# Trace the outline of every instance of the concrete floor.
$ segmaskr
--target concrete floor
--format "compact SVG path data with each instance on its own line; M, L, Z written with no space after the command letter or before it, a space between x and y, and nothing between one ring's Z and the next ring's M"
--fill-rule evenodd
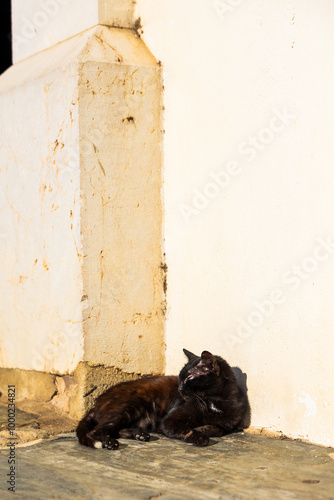
M24 499L90 499L151 500L160 498L164 500L195 499L334 499L334 449L321 447L294 441L275 439L243 433L234 434L221 438L213 438L207 448L198 448L175 440L154 436L149 443L121 440L121 448L116 451L89 449L79 445L73 433L68 433L52 440L46 439L39 443L16 447L17 473L15 498ZM0 498L14 498L12 493L6 491L6 482L8 450L1 448L0 453Z

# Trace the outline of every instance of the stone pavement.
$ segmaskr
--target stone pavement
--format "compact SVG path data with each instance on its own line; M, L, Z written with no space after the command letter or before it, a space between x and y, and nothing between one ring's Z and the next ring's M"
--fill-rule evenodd
M299 442L252 435L245 432L230 435L223 438L212 438L209 447L200 448L178 441L156 436L148 443L125 440L120 440L121 446L117 451L91 449L80 446L72 432L34 444L17 446L16 451L16 494L6 491L6 475L8 471L8 449L0 448L0 498L37 499L80 499L151 500L155 499L170 500L185 499L334 499L334 449Z
M22 444L42 438L46 438L50 436L54 436L60 433L73 431L76 428L77 422L64 413L57 410L52 404L28 400L24 400L16 403L15 414L15 436L18 444ZM8 427L8 404L0 404L0 447L5 446L10 437Z

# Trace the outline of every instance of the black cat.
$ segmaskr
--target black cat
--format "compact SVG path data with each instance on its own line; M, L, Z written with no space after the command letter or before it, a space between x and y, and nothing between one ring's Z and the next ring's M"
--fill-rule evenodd
M79 423L76 432L80 443L89 447L115 449L119 448L118 437L146 441L150 439L149 431L160 433L170 438L180 439L198 446L207 446L211 436L222 436L233 431L242 429L249 406L246 394L239 387L232 369L225 360L206 351L199 357L183 349L189 360L178 376L152 376L115 385L97 398L94 406Z

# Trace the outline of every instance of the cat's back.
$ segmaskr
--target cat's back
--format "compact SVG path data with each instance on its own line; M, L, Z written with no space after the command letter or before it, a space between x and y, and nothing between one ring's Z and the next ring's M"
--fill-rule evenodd
M95 407L97 408L111 403L121 405L130 403L128 402L136 403L154 401L168 401L178 396L178 376L155 375L157 376L149 376L134 380L119 383L111 387L96 400Z

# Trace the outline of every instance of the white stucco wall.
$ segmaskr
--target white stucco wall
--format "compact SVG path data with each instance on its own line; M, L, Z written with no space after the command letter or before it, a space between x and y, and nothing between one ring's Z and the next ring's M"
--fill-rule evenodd
M17 0L14 11L14 61L19 61L99 23L130 27L141 16L144 32L143 39L157 60L162 60L165 83L164 202L165 247L168 266L167 371L175 374L183 364L182 346L199 353L205 348L218 353L247 373L254 426L270 428L327 445L334 444L332 425L334 409L332 359L334 349L332 299L334 292L334 253L332 216L334 207L333 140L334 110L332 97L334 70L329 57L334 45L334 4L329 0L283 0L279 2L272 0L148 0L109 2L88 1L82 10L77 0L30 0ZM123 369L138 369L123 354L132 349L132 359L144 360L135 346L137 331L147 332L144 351L149 348L157 317L148 307L126 312L126 344L119 329L117 353L110 353L108 336L112 322L106 314L99 327L106 338L98 348L99 331L88 326L84 356L81 322L83 312L89 315L82 278L79 223L78 118L76 103L77 74L70 63L84 46L75 38L56 48L56 60L46 51L23 64L1 82L1 107L6 117L0 136L6 154L0 166L1 249L6 260L1 263L2 366L64 372L71 371L81 359L112 364L116 360ZM149 274L119 274L133 295L140 280ZM150 215L160 212L159 184L157 180ZM159 283L158 248L151 271ZM142 299L139 291L134 301L129 293L129 304L136 309ZM139 110L139 117L150 127L150 116ZM162 349L161 320L159 316L158 351ZM141 221L133 227L144 241ZM154 361L150 359L139 368L147 372ZM55 164L63 165L62 177L56 176ZM104 53L108 58L114 55L113 43ZM94 256L93 268L100 273L102 267ZM17 189L9 190L5 187L16 183ZM130 145L133 138L129 129L127 137ZM115 319L124 325L122 314ZM129 201L129 221L133 212ZM45 345L51 352L44 356Z
M48 48L98 24L116 27L128 28L133 27L135 21L134 16L134 0L128 0L80 0L12 0L12 24L13 58L14 63L26 58L37 52Z
M334 86L334 69L330 59L334 43L334 3L328 0L301 2L297 0L214 1L208 0L157 0L153 9L150 0L139 0L138 5L144 29L143 38L153 53L163 61L165 81L165 233L168 268L167 369L169 373L177 372L184 361L182 347L198 352L206 348L223 356L233 365L239 365L247 374L254 426L269 427L295 437L299 437L327 445L334 444L333 418L334 406L332 361L334 349L333 323L334 272L333 229L334 197L333 143L334 109L332 94Z
M163 283L161 171L162 159L162 88L161 67L134 30L97 26L15 64L0 78L0 106L3 114L0 124L0 303L0 368L16 368L64 374L73 372L80 361L117 368L129 373L161 373L164 368L164 317L165 307Z
M0 367L31 369L64 373L75 368L82 355L82 288L81 269L82 249L80 231L80 180L79 163L78 82L77 67L73 60L80 52L85 44L80 37L65 47L61 46L52 52L38 54L33 61L25 60L9 69L0 79L0 103L2 114L0 135L1 139L0 158L0 203L1 213L0 224L1 244L0 288L1 298Z

